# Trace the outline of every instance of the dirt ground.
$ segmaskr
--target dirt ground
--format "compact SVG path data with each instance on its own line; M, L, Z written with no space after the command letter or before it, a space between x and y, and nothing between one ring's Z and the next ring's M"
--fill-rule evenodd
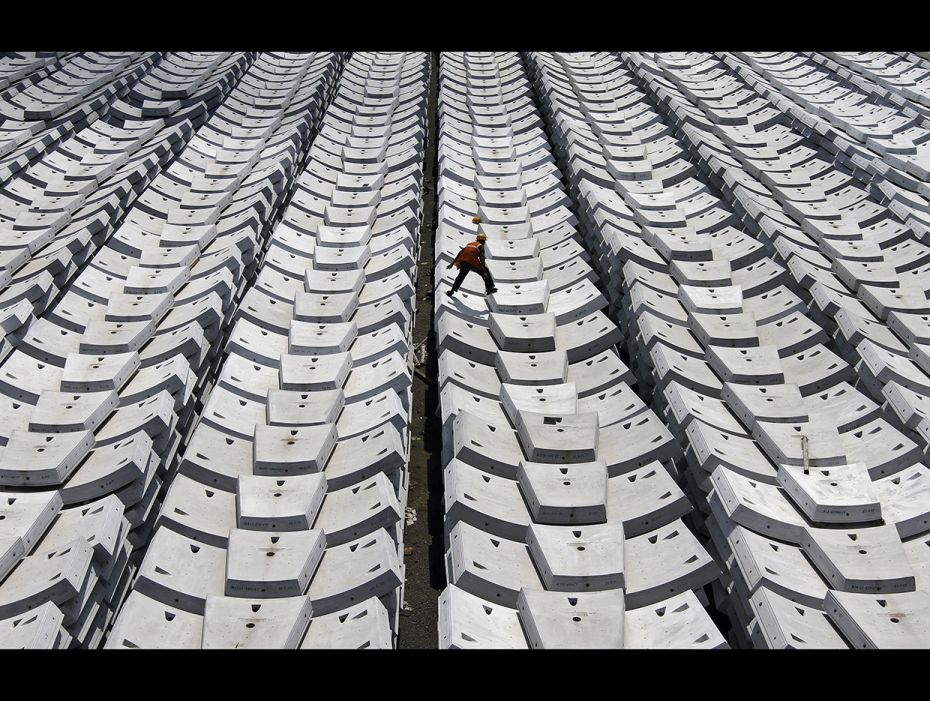
M436 203L436 125L438 64L437 55L433 52L427 120L427 139L424 168L423 194L424 206L420 235L420 252L416 291L416 316L413 338L415 348L425 342L426 362L416 368L413 383L411 430L411 446L408 509L415 511L415 521L404 529L406 578L404 594L405 604L399 623L399 648L404 649L434 649L438 647L437 620L438 596L445 587L442 538L443 518L440 420L435 414L438 405L437 362L434 354L435 340L433 325L433 280L434 270L433 247L437 220Z

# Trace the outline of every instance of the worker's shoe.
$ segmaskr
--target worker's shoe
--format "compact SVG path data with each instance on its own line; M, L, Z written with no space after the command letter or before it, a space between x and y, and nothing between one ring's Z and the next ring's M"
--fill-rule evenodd
M488 290L486 294L492 294L497 292L499 290L495 287L493 287L489 290Z
M451 298L451 297L455 296L454 295L453 291L450 290L446 292L446 295Z

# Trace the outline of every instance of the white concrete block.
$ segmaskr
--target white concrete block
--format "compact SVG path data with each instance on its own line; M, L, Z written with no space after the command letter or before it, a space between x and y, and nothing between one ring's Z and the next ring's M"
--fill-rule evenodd
M323 555L327 542L324 532L318 529L277 533L271 533L233 528L229 532L229 542L227 552L225 594L232 597L271 599L300 596L305 593Z

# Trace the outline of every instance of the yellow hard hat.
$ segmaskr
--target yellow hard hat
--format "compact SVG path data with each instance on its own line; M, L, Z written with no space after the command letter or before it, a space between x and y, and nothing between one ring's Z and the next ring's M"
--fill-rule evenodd
M485 241L487 238L486 234L482 232L479 232L476 237L478 241Z
M475 224L481 223L481 221L482 221L480 216L474 216L472 219L472 223Z

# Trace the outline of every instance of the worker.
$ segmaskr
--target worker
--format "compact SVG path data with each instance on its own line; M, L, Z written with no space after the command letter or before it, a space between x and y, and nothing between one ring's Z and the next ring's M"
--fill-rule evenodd
M454 265L460 270L450 290L446 293L450 298L458 290L467 274L472 271L478 273L484 280L486 294L491 294L497 291L492 276L486 265L484 244L487 239L486 235L479 230L475 241L469 243L463 248L449 265L448 270ZM474 217L471 222L479 225L481 217Z

